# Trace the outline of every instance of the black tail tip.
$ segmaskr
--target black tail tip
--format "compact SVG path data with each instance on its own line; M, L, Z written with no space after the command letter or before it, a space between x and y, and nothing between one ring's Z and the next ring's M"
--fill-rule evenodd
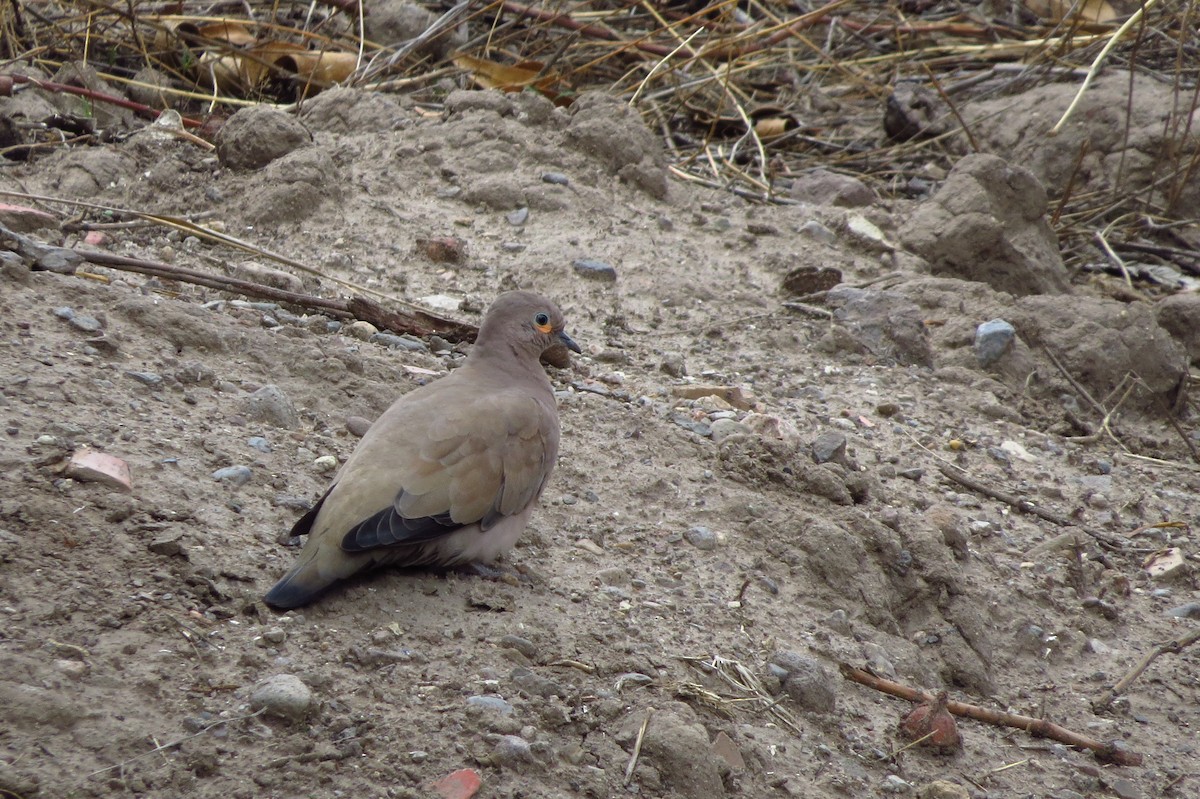
M320 593L285 579L276 584L264 597L265 603L273 608L280 610L289 610L306 605L314 600Z

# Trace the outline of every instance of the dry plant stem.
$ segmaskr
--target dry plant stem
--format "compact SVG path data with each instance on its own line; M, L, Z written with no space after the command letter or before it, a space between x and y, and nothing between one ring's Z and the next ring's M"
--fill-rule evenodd
M1108 708L1117 697L1125 692L1130 686L1152 663L1157 658L1165 654L1178 654L1184 649L1200 640L1200 628L1160 645L1146 655L1122 678L1111 689L1107 691L1094 703L1093 708L1097 712Z
M1145 0L1140 6L1112 35L1092 64L1087 76L1084 80L1072 101L1058 122L1047 134L1052 136L1057 135L1070 117L1095 78L1109 53L1130 29L1139 22L1145 11L1155 5L1157 0Z
M369 299L359 296L348 299L330 299L283 290L235 278L215 275L162 263L95 251L75 249L88 262L121 270L150 275L271 301L287 303L307 308L340 318L351 317L369 322L382 329L419 336L437 334L455 342L473 340L477 328L468 324L447 319L422 311L394 312Z
M968 140L973 152L977 153L981 152L978 141L946 91L928 64L922 64L927 75L940 96L960 125Z
M1086 748L1092 751L1099 760L1123 766L1137 766L1142 764L1142 756L1115 743L1105 743L1042 719L999 711L957 701L949 701L946 705L947 710L954 715L979 721L996 726L1020 729L1034 736L1058 741L1067 745ZM839 668L845 678L884 693L913 702L933 702L933 695L912 687L876 676L844 663Z
M937 465L941 473L953 482L996 500L1003 502L1016 510L1033 515L1060 526L1075 526L1071 519L1041 507L1032 501L998 489L972 477L963 470L949 464L943 463ZM1083 528L1079 528L1106 548L1116 552L1126 549L1123 543L1101 533Z
M35 86L45 91L56 93L73 94L97 101L128 109L151 119L156 119L163 111L132 101L84 88L39 79L20 74L7 75L14 83L27 84ZM201 121L181 116L184 126L196 128L203 126Z
M1105 231L1095 231L1094 237L1105 253L1121 272L1128 287L1132 289L1133 287L1131 276L1125 263L1109 244L1105 237Z
M654 711L653 708L648 709L644 720L640 727L629 762L625 771L624 778L624 784L627 785L631 782L640 754L646 732Z
M264 708L249 714L227 719L221 719L211 723L197 732L154 747L150 750L108 767L91 772L85 776L91 777L117 769L122 769L127 765L137 760L174 747L205 734L210 730L219 726L258 717L264 713Z

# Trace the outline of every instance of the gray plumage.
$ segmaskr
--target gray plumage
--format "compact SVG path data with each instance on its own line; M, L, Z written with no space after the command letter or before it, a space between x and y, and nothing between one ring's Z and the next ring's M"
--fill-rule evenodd
M440 567L491 562L512 548L524 529L556 461L560 430L552 387L539 359L546 350L560 343L579 353L579 347L565 334L562 314L553 303L533 293L517 291L501 295L486 313L474 347L463 365L447 376L403 395L371 426L319 502L293 526L293 535L308 535L296 565L266 594L265 602L280 609L306 605L333 584L369 568L385 565Z

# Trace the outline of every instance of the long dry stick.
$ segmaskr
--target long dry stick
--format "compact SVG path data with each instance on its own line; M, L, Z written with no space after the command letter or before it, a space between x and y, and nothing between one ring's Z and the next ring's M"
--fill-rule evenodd
M998 489L971 476L961 469L942 462L938 467L941 473L949 479L958 484L996 500L1000 501L1021 512L1031 514L1060 526L1071 526L1076 524L1070 518L1041 507L1031 500ZM1079 528L1103 546L1113 551L1123 551L1126 547L1118 540L1099 532Z
M1052 739L1068 745L1086 748L1092 751L1100 761L1123 766L1137 766L1143 763L1142 755L1125 748L1118 742L1105 743L1042 719L985 708L976 705L950 700L946 705L947 710L954 715L972 719L996 726L1010 727L1023 730L1034 736ZM845 678L884 693L914 702L933 702L934 696L918 689L873 675L865 671L843 663L839 669Z
M164 263L90 250L74 249L87 261L121 270L151 275L272 301L288 303L312 309L338 317L352 317L368 321L380 328L421 336L437 334L454 341L473 340L476 330L474 326L418 310L390 311L372 300L359 296L348 299L332 299L283 290L244 280L211 274Z
M1132 670L1107 691L1094 703L1093 708L1097 712L1108 708L1117 697L1126 691L1129 687L1158 657L1169 653L1176 654L1200 640L1200 628L1190 632L1158 646L1139 661Z

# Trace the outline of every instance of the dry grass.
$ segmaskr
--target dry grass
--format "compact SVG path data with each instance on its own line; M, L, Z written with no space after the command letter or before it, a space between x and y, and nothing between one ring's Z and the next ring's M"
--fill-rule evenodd
M1157 170L1159 191L1126 196L1084 191L1073 182L1053 201L1054 219L1071 265L1106 260L1101 244L1143 243L1142 260L1160 259L1186 271L1200 271L1200 258L1154 239L1146 231L1175 225L1195 211L1175 207L1182 186L1196 177L1200 156L1189 120L1198 103L1200 63L1191 33L1200 16L1191 3L1145 3L1143 11L1121 30L1128 12L1096 25L1072 16L1050 23L1017 4L1006 19L986 18L979 5L962 2L835 0L823 4L766 0L667 3L633 0L528 5L510 0L429 7L438 24L413 40L386 46L364 39L357 4L345 1L220 3L83 0L79 2L0 0L0 21L7 58L47 77L69 62L86 61L114 85L129 87L141 68L151 65L170 78L167 97L197 125L250 102L292 103L336 81L407 93L435 108L449 88L472 80L444 48L430 45L443 30L457 31L461 53L481 83L542 91L564 105L583 90L603 89L628 99L661 136L678 178L710 184L762 202L787 202L776 194L777 181L818 166L858 176L886 198L919 195L928 189L930 166L944 170L976 145L958 110L981 99L1017 93L1049 81L1079 82L1103 52L1106 69L1146 74L1175 87L1178 101ZM896 87L926 92L942 109L937 125L906 141L887 137L883 127L885 103ZM335 54L348 69L339 74L305 71L279 54Z

